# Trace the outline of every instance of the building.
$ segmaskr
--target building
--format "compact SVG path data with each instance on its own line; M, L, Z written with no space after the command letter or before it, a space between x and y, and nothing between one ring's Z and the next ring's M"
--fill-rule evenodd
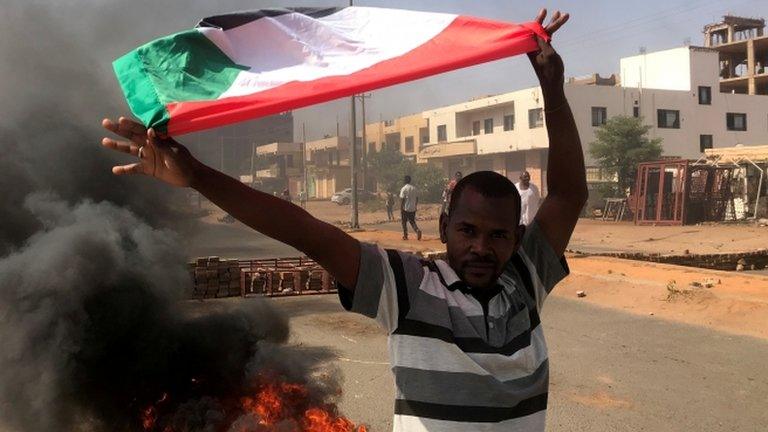
M573 79L565 83L565 91L573 111L585 152L589 180L594 181L604 180L588 152L589 144L595 140L595 131L611 117L620 115L640 117L651 127L649 134L651 138L662 138L663 155L698 159L707 148L764 143L768 132L768 97L721 91L720 68L721 52L710 48L686 46L678 48L624 58L620 60L621 77ZM546 190L546 163L548 152L548 141L540 89L535 87L425 111L422 115L428 120L430 141L420 148L418 162L438 164L448 177L455 171L494 170L515 181L523 169L529 171L534 182Z
M335 192L350 187L351 171L350 164L350 142L348 138L335 136L307 142L305 154L307 166L307 177L308 197L318 199L329 199Z
M397 118L373 123L369 123L365 125L366 141L367 141L365 149L367 153L377 152L386 147L396 149L408 158L416 160L420 147L429 142L429 133L428 120L420 113Z
M292 142L294 138L293 123L293 116L291 111L197 133L190 134L184 137L184 143L190 146L196 156L206 163L234 177L251 174L251 158L253 151L253 147L278 142Z
M765 67L768 60L768 36L764 36L765 20L732 16L724 16L721 22L710 24L704 27L705 41L705 47L711 48L717 51L719 55L719 61L720 91L725 92L730 92L754 95L768 95L768 74Z
M254 147L255 157L253 173L254 177L252 180L255 185L264 184L269 184L273 186L261 189L288 189L291 196L296 196L303 188L303 173L304 165L302 156L304 144L292 142L277 142Z

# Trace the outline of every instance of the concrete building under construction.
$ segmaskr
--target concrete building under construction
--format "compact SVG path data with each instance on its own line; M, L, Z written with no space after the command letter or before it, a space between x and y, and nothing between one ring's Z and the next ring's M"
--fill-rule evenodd
M764 36L765 26L765 20L761 18L749 18L726 15L721 22L709 24L704 27L705 41L705 47L713 49L719 53L720 69L720 92L756 95L768 95L768 74L765 67L768 62L768 36Z

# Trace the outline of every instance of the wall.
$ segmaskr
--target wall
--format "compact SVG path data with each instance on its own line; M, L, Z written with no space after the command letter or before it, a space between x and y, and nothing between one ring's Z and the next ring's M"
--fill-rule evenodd
M691 67L689 46L639 55L620 59L620 70L622 86L632 88L650 88L672 90L687 91L691 90Z

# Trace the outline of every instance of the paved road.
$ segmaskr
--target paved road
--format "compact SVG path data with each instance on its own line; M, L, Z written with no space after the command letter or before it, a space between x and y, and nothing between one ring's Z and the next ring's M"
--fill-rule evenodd
M768 425L768 341L734 336L706 329L594 307L578 301L554 297L549 299L543 315L549 345L552 371L548 431L652 431L656 432L699 431L765 432ZM292 317L292 341L306 345L330 347L336 351L339 359L333 363L342 370L345 381L341 409L354 420L367 422L375 432L391 430L393 383L389 370L385 335L368 319L341 311L334 296L313 296L270 300Z

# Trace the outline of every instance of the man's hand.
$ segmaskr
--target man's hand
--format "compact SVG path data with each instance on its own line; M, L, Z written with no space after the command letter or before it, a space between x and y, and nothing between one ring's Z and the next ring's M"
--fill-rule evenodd
M549 43L536 36L537 41L539 45L539 51L528 54L531 63L539 80L546 100L548 95L559 96L553 94L561 91L564 84L564 66L561 58ZM569 20L569 14L556 11L550 20L550 23L544 27L546 32L551 36ZM543 25L547 14L547 10L542 8L535 20L535 21Z
M168 137L161 138L153 129L147 130L143 125L122 116L116 123L107 118L102 121L102 127L128 140L116 140L106 137L102 141L102 146L138 157L139 161L131 164L116 166L111 169L115 175L135 174L142 174L155 177L171 185L183 187L192 186L195 180L195 175L201 165L190 153L185 147Z

